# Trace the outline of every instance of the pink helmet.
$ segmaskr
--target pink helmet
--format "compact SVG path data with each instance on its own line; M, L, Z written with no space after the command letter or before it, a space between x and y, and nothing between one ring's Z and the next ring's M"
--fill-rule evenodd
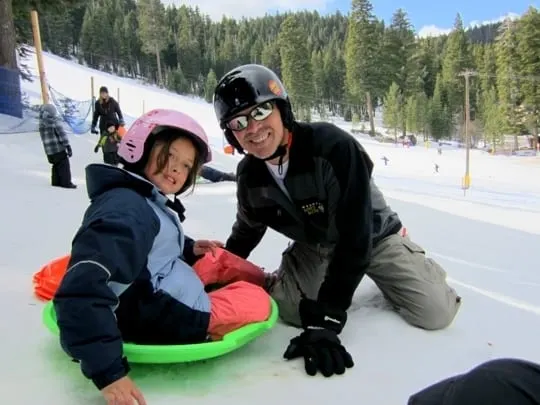
M134 164L140 161L144 154L144 146L146 141L149 136L156 133L156 128L164 127L175 128L185 132L188 135L196 142L203 155L203 164L211 161L212 157L212 153L208 143L208 138L203 128L199 125L197 121L187 114L175 110L163 109L154 109L144 114L133 123L127 132L122 138L118 151L118 155L128 163Z

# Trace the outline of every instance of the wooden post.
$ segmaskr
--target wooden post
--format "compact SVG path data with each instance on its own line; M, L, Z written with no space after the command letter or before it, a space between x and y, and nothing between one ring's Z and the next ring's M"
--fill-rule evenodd
M91 95L91 108L92 114L94 114L95 106L95 100L96 100L95 96L94 77L92 76L90 77Z
M120 103L120 88L117 88L117 102Z
M40 35L39 22L38 14L36 10L31 10L31 20L35 50L37 59L38 68L40 79L42 100L43 104L49 104L49 95L46 80L43 60L41 39Z

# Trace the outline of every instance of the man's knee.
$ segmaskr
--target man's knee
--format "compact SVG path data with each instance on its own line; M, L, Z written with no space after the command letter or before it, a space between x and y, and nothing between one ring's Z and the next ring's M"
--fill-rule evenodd
M441 292L438 294L426 295L417 301L416 310L404 309L399 311L403 318L412 325L427 330L438 330L446 328L452 323L458 312L461 304L461 298L457 296L448 296L448 293Z
M424 249L407 238L396 235L386 240L379 250L375 263L375 271L368 273L380 287L402 317L410 324L428 330L444 329L452 323L459 309L461 300L454 289L447 284L445 270L435 261L426 257Z
M279 316L282 321L293 326L297 327L301 326L300 316L298 311L299 307L299 296L298 298L290 294L287 294L282 285L276 284L270 293L277 305L279 310Z

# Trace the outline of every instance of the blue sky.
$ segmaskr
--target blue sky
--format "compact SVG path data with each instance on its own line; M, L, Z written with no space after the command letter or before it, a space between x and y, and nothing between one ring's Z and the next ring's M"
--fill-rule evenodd
M498 20L507 15L517 16L523 14L531 4L540 9L540 0L445 0L441 1L433 0L372 0L375 14L386 21L390 21L393 12L398 8L403 8L407 12L412 23L418 33L433 33L444 32L452 28L457 11L462 15L465 26L469 26L473 22L482 22ZM220 20L223 14L235 18L243 16L252 17L263 15L267 12L304 9L317 10L323 14L339 10L347 14L350 8L351 0L273 0L269 2L253 0L161 0L166 4L198 6L203 12L208 14L214 19Z

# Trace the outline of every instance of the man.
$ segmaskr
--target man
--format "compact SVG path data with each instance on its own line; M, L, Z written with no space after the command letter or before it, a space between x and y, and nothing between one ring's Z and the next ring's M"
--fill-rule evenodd
M72 179L69 158L72 157L72 149L70 145L68 137L63 127L55 106L51 104L45 104L40 108L39 119L39 132L48 162L52 165L51 172L51 185L57 187L73 189L78 187L72 183Z
M256 246L269 226L294 241L283 253L281 265L268 289L279 306L281 317L286 322L303 328L304 332L292 340L284 355L286 359L304 357L306 372L312 376L319 370L325 375L340 374L354 365L351 357L337 337L345 325L353 294L365 273L372 279L401 316L411 325L430 330L445 328L452 322L460 306L460 299L452 288L447 285L445 272L436 262L426 257L422 248L400 233L402 226L398 215L387 206L383 196L371 179L373 163L361 145L348 133L329 123L306 124L295 121L285 88L275 73L261 65L244 65L230 71L218 83L214 96L214 106L217 117L229 143L241 153L248 152L237 168L237 218L225 248L246 259Z

